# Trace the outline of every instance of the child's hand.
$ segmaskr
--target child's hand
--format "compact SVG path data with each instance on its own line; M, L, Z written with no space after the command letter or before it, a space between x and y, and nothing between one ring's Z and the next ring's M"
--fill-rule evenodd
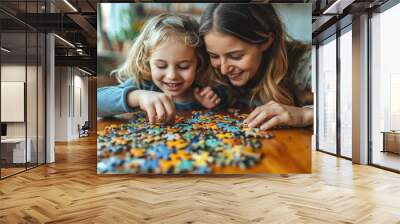
M172 98L164 93L156 92L154 91L138 90L138 101L139 107L147 113L148 117L150 123L153 124L157 122L164 123L175 122L175 106Z
M219 104L221 100L217 94L215 93L211 87L208 86L201 90L199 88L195 88L194 91L194 95L197 101L202 104L202 105L208 109L214 108L215 106Z

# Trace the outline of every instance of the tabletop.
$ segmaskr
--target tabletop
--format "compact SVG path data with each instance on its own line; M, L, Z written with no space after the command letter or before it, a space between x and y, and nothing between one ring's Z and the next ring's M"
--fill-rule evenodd
M222 167L213 166L213 173L218 174L232 174L255 173L289 174L292 173L311 173L311 142L312 130L305 128L282 128L280 129L273 129L269 131L274 137L270 139L261 139L262 145L261 149L264 155L259 163L255 166L244 169L232 166ZM99 119L97 122L98 131L104 130L106 126L114 124L119 125L129 121L125 119L110 118L106 119Z

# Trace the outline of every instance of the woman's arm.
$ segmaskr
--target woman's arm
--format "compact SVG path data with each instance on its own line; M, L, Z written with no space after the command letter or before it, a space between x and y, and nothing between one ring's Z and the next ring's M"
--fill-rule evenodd
M285 105L274 101L267 102L268 103L258 107L250 113L248 117L244 121L250 127L258 127L264 130L272 128L272 127L286 125L294 127L303 127L307 126L312 125L313 121L313 109L306 107L301 107Z
M272 101L258 107L253 111L249 115L245 122L247 122L250 127L259 127L262 129L269 129L276 126L285 125L296 127L303 127L313 125L313 101L312 84L310 60L310 54L306 53L299 62L298 68L294 74L290 78L290 84L295 103L295 106L286 105L278 102Z

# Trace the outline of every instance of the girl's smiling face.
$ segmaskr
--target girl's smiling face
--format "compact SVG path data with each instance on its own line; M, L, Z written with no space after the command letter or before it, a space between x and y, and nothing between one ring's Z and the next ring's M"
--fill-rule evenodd
M197 61L194 48L184 44L182 39L178 37L171 37L158 45L151 53L149 60L152 79L155 84L165 93L173 97L177 101L183 101L187 96L187 91L190 91L196 75Z
M254 77L257 71L260 66L263 53L271 44L272 40L262 44L258 45L245 42L234 36L220 32L214 29L212 29L204 35L204 40L208 52L210 56L211 65L223 75L226 75L229 79L232 85L237 86L243 86Z

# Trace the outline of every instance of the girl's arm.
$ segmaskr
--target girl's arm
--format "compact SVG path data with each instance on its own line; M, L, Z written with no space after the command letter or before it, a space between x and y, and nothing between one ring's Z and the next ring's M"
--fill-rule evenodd
M155 123L156 121L165 122L174 121L175 113L175 107L171 98L163 93L156 91L157 89L152 82L143 82L139 88L133 83L132 79L128 79L123 83L117 86L102 87L97 90L97 98L98 116L103 117L111 116L134 111L140 108L146 112L150 123Z
M139 89L133 83L131 79L129 79L124 82L116 86L110 86L102 87L97 89L97 116L102 117L107 117L120 114L130 112L132 112L136 109L131 107L128 104L127 97L129 93L133 91Z
M127 99L127 103L129 107L139 107L147 113L148 119L151 124L158 122L163 123L174 123L175 119L175 106L171 96L166 95L165 93L148 90L135 90L128 93Z

